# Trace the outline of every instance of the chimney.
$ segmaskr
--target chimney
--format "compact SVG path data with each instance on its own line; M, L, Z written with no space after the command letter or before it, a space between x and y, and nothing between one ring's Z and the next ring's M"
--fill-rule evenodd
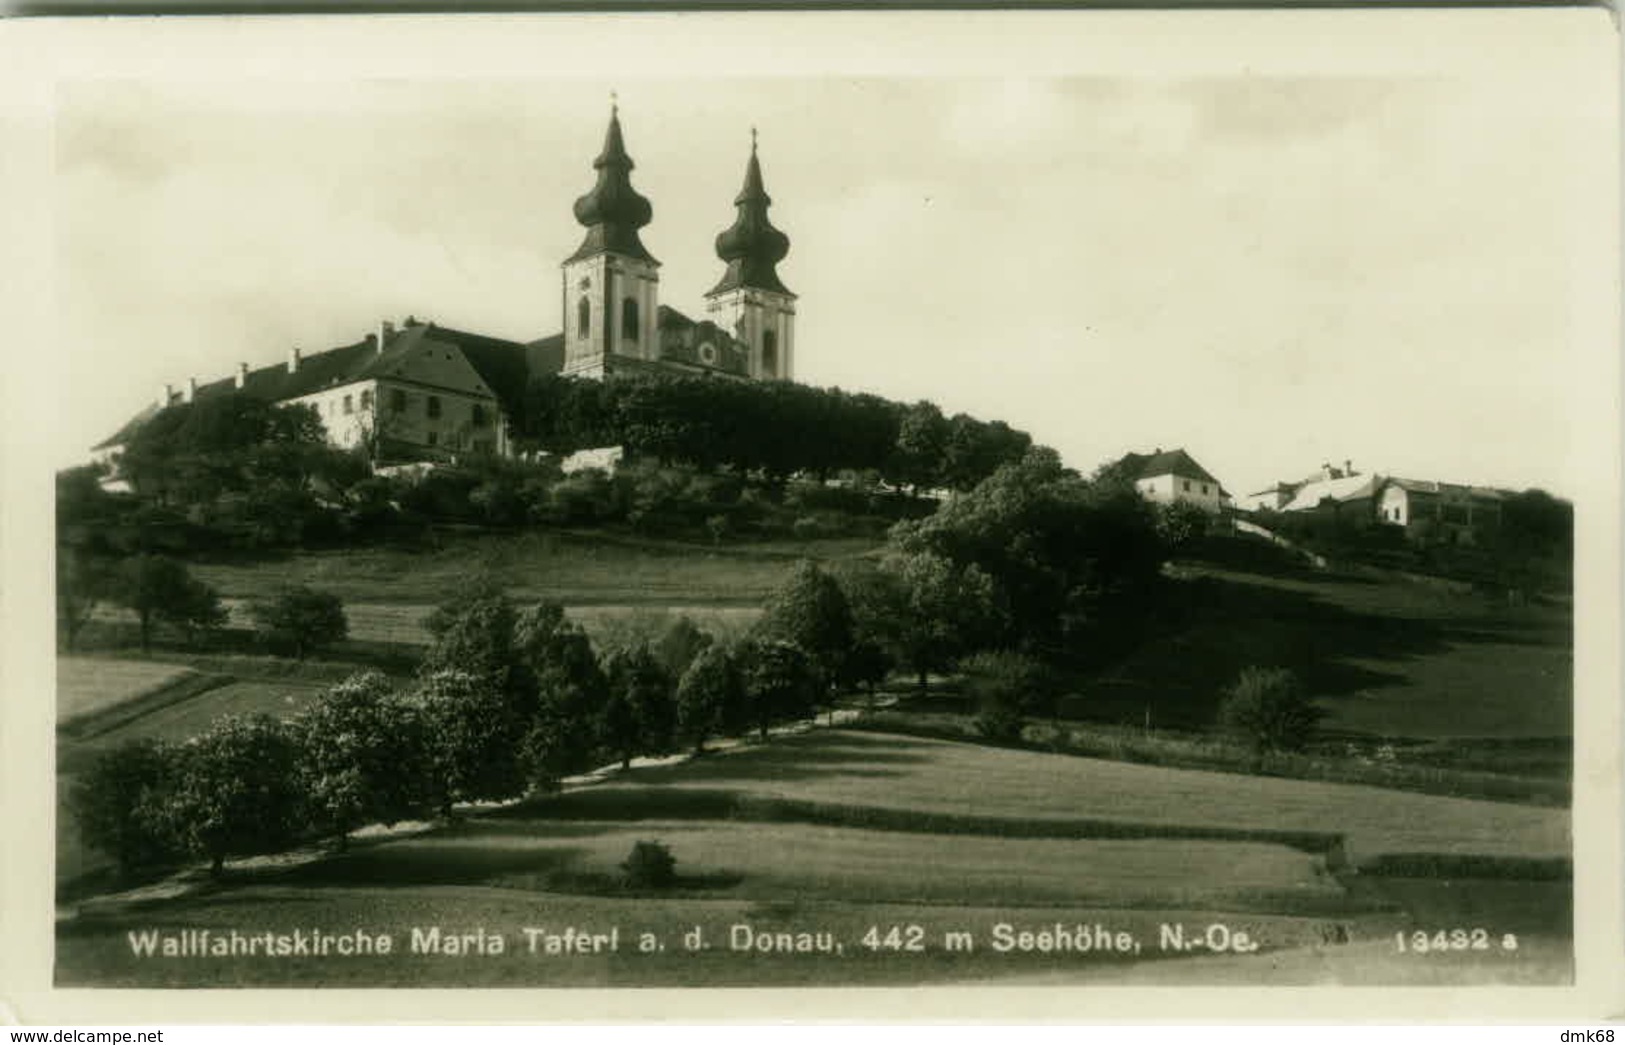
M301 354L299 348L297 346L291 347L287 365L287 372L291 374L297 372L301 361Z
M188 377L187 384L183 396L183 403L190 403L195 400L197 389L197 382L195 377Z
M240 362L238 365L235 381L235 388L240 389L245 387L249 367L246 363Z
M1351 459L1345 459L1344 466L1344 472L1345 476L1352 476L1356 473L1353 471Z
M173 387L171 383L166 383L161 386L161 390L158 397L157 405L161 408L167 407L170 403L173 396Z
M385 320L381 322L380 331L378 338L378 348L380 352L386 348L388 340L392 338L396 332L394 322L389 320Z

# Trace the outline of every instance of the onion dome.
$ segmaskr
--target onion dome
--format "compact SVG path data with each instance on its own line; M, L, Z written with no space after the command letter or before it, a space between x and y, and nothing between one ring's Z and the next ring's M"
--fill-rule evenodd
M612 113L603 148L593 164L598 179L592 190L575 201L573 210L577 221L588 229L587 235L570 261L605 252L610 252L654 263L654 259L640 241L638 230L652 220L652 205L632 187L629 176L635 164L626 152L618 116L618 107L612 106Z
M765 190L753 130L751 153L742 190L734 201L737 213L734 224L715 238L716 254L728 264L723 278L710 293L715 294L741 287L755 288L791 295L778 277L774 266L788 254L789 241L786 235L771 224L767 214L772 199Z

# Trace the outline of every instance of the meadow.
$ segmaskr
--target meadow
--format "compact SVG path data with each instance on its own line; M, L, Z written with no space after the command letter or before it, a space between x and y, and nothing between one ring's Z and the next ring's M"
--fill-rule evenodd
M479 577L498 579L519 599L552 599L568 605L660 606L699 604L757 606L801 559L827 561L874 552L879 542L865 538L711 544L618 535L600 531L578 532L552 530L512 534L446 533L428 547L369 546L196 564L193 572L230 599L264 598L284 584L303 584L340 593L347 603L430 606Z
M1526 939L1519 953L1441 955L1420 974L1441 982L1565 982L1570 976L1569 815L1562 801L1515 802L995 747L915 735L818 727L690 760L647 761L545 797L406 834L364 838L343 854L312 849L287 859L241 861L219 885L183 870L165 900L113 895L99 856L83 850L59 801L59 985L726 985L1011 982L1416 982L1418 963L1392 956L1392 932L1436 923L1511 926ZM1389 576L1240 570L1189 562L1173 571L1183 607L1129 658L1073 686L1063 726L1145 738L1201 738L1211 726L1219 688L1247 664L1280 664L1298 671L1327 713L1321 744L1328 751L1388 745L1438 768L1446 791L1452 769L1567 781L1572 704L1570 618L1562 605L1499 606L1475 596ZM198 565L244 624L246 601L299 581L344 595L352 638L322 660L296 664L238 651L128 653L128 623L116 657L63 658L64 704L97 729L59 736L61 788L98 748L134 736L183 739L225 713L291 714L346 672L375 664L405 676L431 605L475 576L500 576L517 598L559 598L598 642L653 632L676 611L723 635L746 628L766 595L801 557L829 560L872 553L874 542L850 540L717 547L579 534L455 536L424 552L380 548ZM145 927L254 931L367 927L406 940L414 926L505 935L504 956L165 962L131 956L125 932ZM1141 954L998 953L989 946L993 924L1059 922L1100 924L1136 937ZM523 954L521 926L649 928L667 950L548 958ZM842 955L766 955L680 948L680 933L698 925L715 942L740 923L839 937ZM1157 949L1158 928L1169 920L1249 931L1263 949L1256 955L1205 956ZM640 893L624 884L618 865L636 841L668 843L679 861L672 889ZM924 701L905 701L884 716L969 720L948 686ZM924 951L864 947L869 926L920 926ZM970 950L945 946L961 930L978 941Z
M1417 850L1541 859L1568 851L1565 813L1356 788L1308 788L1299 783L1161 769L822 728L677 764L640 766L611 780L407 835L360 840L346 854L312 851L299 860L245 861L220 885L197 881L167 901L103 898L75 905L58 930L58 984L128 985L572 985L922 983L1037 975L1085 984L1108 969L1188 960L1199 952L1160 949L1163 923L1247 933L1260 951L1231 958L1264 966L1276 954L1386 938L1435 914L1426 893L1408 908L1379 875L1363 874L1352 889L1340 854L1314 849L1335 832L1364 860ZM413 927L505 936L505 954L479 957L402 953L387 959L160 961L132 956L127 932L207 927L214 933L366 928L408 941ZM1564 979L1562 903L1532 915L1531 898L1561 899L1560 883L1511 879L1474 917L1499 927L1516 923L1531 943L1516 975L1552 983ZM1036 928L1079 922L1130 935L1138 952L999 951L992 930L1000 922ZM666 950L554 958L524 952L525 926L657 933ZM843 946L840 955L733 953L724 941L736 923L787 933L825 933ZM678 880L670 890L638 892L624 884L616 868L634 840L662 840L678 858ZM1466 955L1438 961L1468 981L1505 976L1507 967ZM922 950L887 949L885 932L917 925ZM698 925L716 945L702 953L682 950L679 934ZM954 950L945 933L971 932L972 950ZM1230 829L1229 838L1183 837L1217 825ZM874 950L863 944L870 926L881 929ZM1458 894L1480 882L1451 879Z

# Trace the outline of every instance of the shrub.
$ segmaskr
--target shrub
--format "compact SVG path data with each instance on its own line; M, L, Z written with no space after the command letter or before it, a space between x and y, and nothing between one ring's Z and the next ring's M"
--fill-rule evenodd
M792 525L792 534L796 540L806 541L816 539L823 535L825 529L820 520L812 516L803 516L795 519Z
M1237 681L1225 689L1219 711L1219 724L1225 731L1243 738L1251 745L1257 766L1265 753L1279 751L1300 751L1305 748L1322 713L1309 699L1296 676L1288 669L1251 666L1243 670Z
M251 606L251 614L264 641L273 649L291 651L296 659L304 659L307 653L321 649L345 638L349 631L341 600L336 595L301 585L283 587L272 599L256 601Z
M1030 715L1054 715L1056 708L1056 691L1051 673L1044 664L1032 657L1015 651L1000 650L979 653L963 661L967 690L978 710L977 726L984 736L1003 741L1019 740L1026 717Z
M627 885L633 888L668 888L676 882L675 859L667 846L657 841L640 841L635 843L627 858L620 864Z

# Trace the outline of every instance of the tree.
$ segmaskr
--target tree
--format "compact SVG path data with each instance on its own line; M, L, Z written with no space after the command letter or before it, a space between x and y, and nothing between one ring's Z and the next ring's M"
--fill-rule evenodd
M990 582L998 632L983 644L1019 647L1049 658L1073 650L1092 637L1095 650L1117 648L1132 637L1132 627L1118 635L1114 631L1136 620L1158 588L1163 549L1151 506L1128 486L1085 482L1063 466L1052 449L1034 448L1015 464L1003 465L971 491L948 502L929 518L893 527L891 549L906 556L926 554L945 559L958 569L976 568Z
M86 844L114 857L123 873L166 862L180 855L164 820L176 764L175 749L150 737L125 742L101 754L70 791L70 804L79 830Z
M946 452L950 436L950 425L936 405L926 400L902 408L894 454L887 467L888 478L900 484L905 484L916 490L941 485L945 478Z
M895 663L891 654L877 642L859 639L843 662L841 685L854 689L861 687L866 690L869 709L873 710L875 687L886 679Z
M988 575L977 564L961 565L942 555L927 551L890 555L881 568L894 578L899 594L891 635L898 660L915 673L921 694L927 690L929 672L947 670L958 656L982 646L996 633L998 616L994 601L994 587Z
M562 605L543 601L521 614L515 626L514 654L536 688L536 706L523 745L523 763L530 789L538 791L551 790L563 776L591 767L598 742L598 723L608 696L608 683L591 643L580 627L566 619Z
M520 758L533 721L517 712L510 697L491 676L442 668L421 677L411 699L422 715L430 740L430 755L441 813L449 816L455 801L502 801L516 797L527 788L527 768Z
M338 838L341 851L346 845L351 831L372 821L389 825L433 810L436 798L430 740L421 708L397 698L383 674L369 672L349 678L325 692L295 720L294 729L299 741L300 769L314 818Z
M744 683L733 651L723 646L713 645L700 652L680 679L676 694L678 732L692 741L694 755L702 754L707 738L734 732L743 725L745 702Z
M307 806L298 771L298 745L288 729L268 716L222 718L207 732L178 747L174 786L167 794L166 814L175 836L187 852L210 859L212 876L221 875L226 857L280 851L296 839L304 823Z
M841 677L844 661L854 643L851 609L838 582L810 561L801 562L770 598L758 627L765 638L793 644L805 653L817 673L820 690L826 691Z
M174 559L150 553L140 553L121 562L112 579L111 596L113 601L135 612L139 620L142 652L150 652L151 629L154 622L163 621L183 626L190 638L196 629L220 627L225 623L226 615L213 588L193 578L182 563Z
M1265 754L1276 751L1301 751L1307 744L1323 711L1311 702L1296 676L1288 669L1251 666L1243 670L1237 681L1224 690L1219 712L1219 725L1227 732L1244 738L1252 747L1255 771L1260 768Z
M506 691L516 659L514 643L517 613L511 601L495 583L479 580L439 604L423 622L433 639L420 664L420 673L425 676L447 671L466 673L491 682Z
M668 623L659 636L654 652L672 679L681 679L695 659L713 644L713 637L686 615L679 614Z
M741 645L740 656L746 706L758 729L760 739L766 740L770 726L776 722L808 717L814 708L817 683L813 667L804 652L786 642L755 639Z
M92 616L97 605L111 592L115 571L111 562L82 548L58 544L56 556L56 579L55 592L58 632L67 650L71 651L79 633Z
M316 590L304 585L283 586L272 599L255 601L251 606L251 614L265 641L274 648L291 649L296 659L303 660L307 653L324 648L345 638L348 633L348 625L341 601L337 595Z
M601 714L603 744L621 760L623 769L629 769L632 758L641 754L664 754L670 750L675 729L677 713L674 701L672 678L647 646L638 646L611 654L605 673L608 679L609 696Z

